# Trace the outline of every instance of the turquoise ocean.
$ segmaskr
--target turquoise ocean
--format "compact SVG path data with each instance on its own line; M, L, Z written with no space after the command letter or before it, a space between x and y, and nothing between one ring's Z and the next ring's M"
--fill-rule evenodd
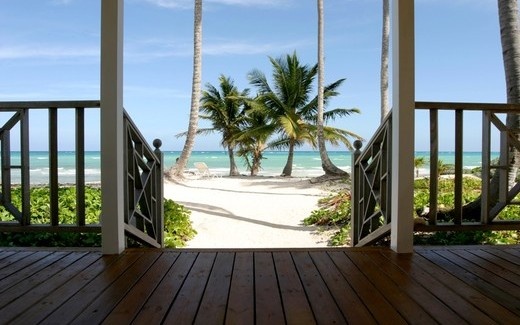
M194 151L187 166L188 170L195 170L193 163L200 161L205 162L213 173L224 175L229 175L229 159L226 151ZM322 175L321 163L318 151L296 151L294 156L293 177L312 177ZM30 172L32 184L44 184L49 182L49 157L47 151L32 151L30 155ZM264 153L265 158L262 162L262 169L259 174L263 176L279 176L287 160L287 151L269 151ZM75 180L75 152L63 151L58 154L59 176L59 182L65 184L73 184ZM85 176L87 182L100 182L100 151L90 151L85 153ZM335 165L350 172L351 160L351 153L347 151L328 151L329 156ZM463 156L463 163L465 167L470 168L481 166L482 157L480 152L465 152ZM180 155L180 151L164 151L165 168L171 167ZM439 152L439 159L448 164L454 163L454 152ZM240 172L245 175L249 175L243 159L236 156L236 162ZM11 165L20 164L20 153L14 152L11 158ZM13 170L12 183L19 183L20 179L18 170ZM428 174L428 166L422 166L419 173ZM428 157L430 153L419 151L415 155ZM492 154L496 157L497 153Z

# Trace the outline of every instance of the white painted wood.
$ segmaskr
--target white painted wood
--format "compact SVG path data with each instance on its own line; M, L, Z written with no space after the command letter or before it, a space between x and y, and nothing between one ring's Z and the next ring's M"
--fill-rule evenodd
M123 141L123 4L124 0L102 0L101 7L101 117L101 174L102 196L102 250L104 254L119 254L125 249L124 222Z
M398 253L409 253L413 251L413 198L414 166L413 162L414 156L414 135L415 81L414 34L414 0L393 0L392 27L393 77L393 93L392 97L393 103L392 136L393 140L392 149L392 194L391 248Z

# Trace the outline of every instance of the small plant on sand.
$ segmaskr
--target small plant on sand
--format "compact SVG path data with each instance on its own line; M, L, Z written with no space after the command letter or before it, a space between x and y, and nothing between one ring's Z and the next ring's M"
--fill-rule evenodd
M350 190L343 189L338 192L318 201L319 209L312 211L310 216L304 219L303 222L306 225L312 225L336 227L338 229L334 234L329 242L330 245L334 246L345 245L349 239L350 219L350 210L351 212L350 204L351 200L350 195Z

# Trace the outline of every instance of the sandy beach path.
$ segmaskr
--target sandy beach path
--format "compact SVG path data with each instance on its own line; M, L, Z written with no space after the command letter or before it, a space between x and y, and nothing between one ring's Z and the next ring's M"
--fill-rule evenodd
M328 194L320 185L312 185L307 179L297 178L267 177L223 177L210 179L188 179L181 182L166 182L164 196L171 199L192 211L191 218L194 227L198 233L195 238L188 242L187 248L251 248L314 247L327 246L328 235L320 232L316 227L303 226L302 220L309 215L311 211L317 208L317 201Z

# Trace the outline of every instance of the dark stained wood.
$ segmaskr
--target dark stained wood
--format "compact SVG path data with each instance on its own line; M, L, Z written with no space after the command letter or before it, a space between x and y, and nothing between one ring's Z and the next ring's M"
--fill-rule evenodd
M203 252L200 253L193 266L180 291L174 301L164 321L168 324L192 324L196 316L208 279L216 257L216 253Z
M334 300L342 312L348 323L355 324L376 324L375 320L365 305L364 305L355 291L349 284L341 273L336 267L331 259L328 255L321 252L310 252L310 255L322 277L330 291Z
M397 266L410 277L422 285L425 289L429 291L445 304L469 323L474 324L482 323L483 324L489 324L494 323L494 321L470 302L451 290L448 286L434 278L427 270L433 271L426 266L426 269L421 268L418 263L414 263L414 259L412 255L399 256L398 254L391 252L385 252L384 254L391 262Z
M234 254L227 252L218 253L204 294L202 298L198 313L195 320L195 324L224 323L232 272L234 258Z
M277 324L284 323L285 319L278 285L276 272L273 259L272 254L268 252L256 252L254 255L255 285L255 315L257 324Z
M310 305L305 293L301 280L290 253L288 252L273 252L273 258L275 263L283 306L287 323L296 324L312 324L316 322Z
M405 320L402 317L391 305L389 302L369 280L352 262L343 252L331 252L329 254L341 273L363 302L371 312L378 323L382 323L387 322L393 324L406 324Z
M237 252L235 258L228 301L226 317L226 324L253 324L255 319L254 282L254 267L253 252Z
M309 301L314 311L317 322L321 324L340 324L345 323L345 319L342 314L324 282L310 257L308 252L293 252L293 257L295 264L302 279L303 286L308 294Z
M475 324L493 323L520 324L520 246L472 246L468 247L417 247L414 254L399 255L385 248L295 249L255 250L182 250L130 249L118 256L103 256L99 251L18 249L0 248L0 316L0 324L59 324L63 323L108 324L267 324L368 324L379 323L402 324L408 323Z
M192 267L197 257L196 253L191 252L181 254L176 260L172 267L167 270L163 270L166 274L161 280L161 281L150 297L139 311L135 319L136 324L156 324L161 323L169 308L177 295Z
M428 290L403 271L397 265L390 263L378 252L368 252L367 255L377 267L381 271L385 273L396 284L400 291L405 291L409 297L425 310L430 310L435 312L435 315L430 315L443 324L459 324L464 322L460 315L458 315Z

